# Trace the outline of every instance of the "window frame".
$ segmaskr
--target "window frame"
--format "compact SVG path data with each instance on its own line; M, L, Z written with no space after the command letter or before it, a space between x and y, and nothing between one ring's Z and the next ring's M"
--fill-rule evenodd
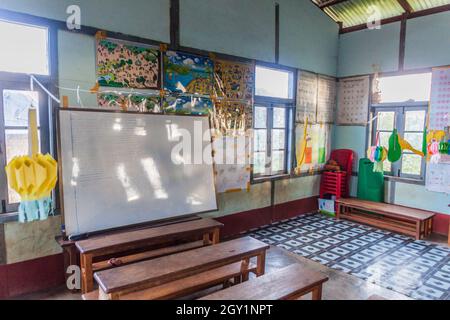
M425 127L428 115L428 102L422 102L389 103L371 105L371 113L373 118L376 117L378 112L394 112L394 128L396 128L401 137L405 137L405 132L412 132L405 130L406 117L406 112L413 111L425 111L424 127ZM403 154L402 157L399 161L391 164L391 172L386 171L384 172L386 179L391 179L407 181L423 184L425 183L426 175L426 159L422 158L420 175L407 174L402 172L403 158ZM378 117L373 121L371 133L370 145L374 146L376 143L376 137L378 130ZM406 152L406 154L413 154L410 152Z
M266 157L268 152L272 153L272 130L278 128L273 128L273 108L283 108L286 110L285 129L284 169L285 170L271 174L254 174L254 165L253 161L255 152L254 144L253 142L252 153L251 178L252 184L276 180L285 177L290 177L293 169L293 156L295 132L295 109L297 78L297 69L277 65L269 63L258 63L257 66L291 73L291 76L289 85L290 95L292 98L286 99L255 95L253 106L253 114L255 114L255 108L260 107L266 108L267 112L267 128L266 155ZM272 168L272 160L268 163L266 163L266 173L267 173L267 167ZM258 130L255 126L255 117L253 117L253 130ZM254 92L256 92L256 80L255 85Z
M48 37L47 40L48 75L34 75L36 79L54 95L58 98L59 94L57 89L58 77L58 50L57 39L58 25L47 20L36 17L31 17L20 15L13 15L5 14L0 10L0 20L11 23L21 24L38 28L46 28ZM58 105L35 83L32 90L38 92L39 102L39 113L40 147L42 153L50 153L56 159L56 142L54 138L56 133L55 118L54 114L55 110ZM30 74L0 71L0 167L4 168L6 165L6 135L4 119L3 100L3 90L31 91L31 87ZM0 170L0 216L17 213L19 203L11 204L8 203L8 185L5 170ZM59 200L54 190L53 197L56 209L59 204Z

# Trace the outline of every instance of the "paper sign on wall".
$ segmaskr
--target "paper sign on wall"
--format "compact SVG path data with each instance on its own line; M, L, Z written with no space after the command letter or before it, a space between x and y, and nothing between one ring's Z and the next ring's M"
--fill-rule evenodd
M337 117L337 124L346 125L367 125L368 115L370 80L368 76L363 77L351 78L339 80L339 93Z
M450 125L450 67L447 68L437 68L433 69L432 76L432 84L430 105L429 120L428 130L443 130Z
M335 78L324 76L319 75L318 86L318 93L317 116L317 123L334 123L335 112L336 108L337 87L337 83Z
M297 97L297 102L296 123L304 123L307 117L309 123L315 123L317 119L316 120L317 111L318 79L318 75L316 74L299 70L298 74Z

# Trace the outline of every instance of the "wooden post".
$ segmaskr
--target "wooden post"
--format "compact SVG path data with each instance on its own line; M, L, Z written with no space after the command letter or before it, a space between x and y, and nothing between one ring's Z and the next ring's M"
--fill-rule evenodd
M242 276L242 280L243 282L248 281L249 277L249 273L248 271L250 263L250 259L248 258L246 258L246 259L242 261L241 270Z
M258 277L264 275L265 273L265 268L266 252L264 251L259 255L257 257L257 267L256 274Z
M322 300L322 283L321 285L315 288L312 292L312 300Z
M216 244L220 243L220 229L218 228L216 229L215 229L213 233L212 240L213 245Z
M92 258L92 254L81 254L81 265L82 287L82 294L85 294L90 292L93 291L93 284L94 286L93 279Z

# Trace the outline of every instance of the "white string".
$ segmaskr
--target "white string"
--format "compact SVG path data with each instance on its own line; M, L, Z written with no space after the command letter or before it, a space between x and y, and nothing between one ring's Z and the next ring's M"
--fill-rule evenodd
M44 92L48 94L50 98L51 98L56 102L59 104L62 102L57 98L46 88L32 75L28 75L30 76L30 88L32 92L34 87L33 82L37 83L42 89Z

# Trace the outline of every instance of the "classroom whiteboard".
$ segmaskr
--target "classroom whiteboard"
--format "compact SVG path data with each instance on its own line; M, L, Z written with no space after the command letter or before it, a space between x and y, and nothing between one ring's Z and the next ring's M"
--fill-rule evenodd
M77 235L188 215L217 210L212 154L208 149L211 140L209 121L207 117L157 115L62 109L59 113L59 147L63 201L64 221L67 235Z

